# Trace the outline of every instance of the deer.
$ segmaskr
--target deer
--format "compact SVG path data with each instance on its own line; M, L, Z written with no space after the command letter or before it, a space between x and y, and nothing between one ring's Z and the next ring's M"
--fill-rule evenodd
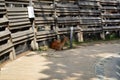
M51 48L57 50L62 50L63 48L63 47L68 40L68 37L64 36L62 37L64 37L63 41L58 40L54 40L51 45Z

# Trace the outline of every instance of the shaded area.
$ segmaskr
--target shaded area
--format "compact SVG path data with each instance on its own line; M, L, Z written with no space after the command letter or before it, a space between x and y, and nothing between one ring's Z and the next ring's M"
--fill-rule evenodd
M97 63L95 67L97 68L95 68L97 77L101 80L119 80L120 77L116 74L120 71L117 69L118 62L119 64L120 62L119 63L120 60L120 55L115 55L117 56L114 55L106 58L101 59L98 63Z
M104 58L117 55L120 51L119 49L120 47L119 43L110 43L104 44L105 43L101 44L97 44L86 46L80 46L77 48L68 50L58 51L50 50L46 52L38 52L40 51L35 52L31 52L25 56L22 57L10 63L3 67L0 73L0 80L37 80L99 80L96 75L97 75L95 71L95 67L96 63L97 63L103 58ZM107 66L106 67L107 69Z

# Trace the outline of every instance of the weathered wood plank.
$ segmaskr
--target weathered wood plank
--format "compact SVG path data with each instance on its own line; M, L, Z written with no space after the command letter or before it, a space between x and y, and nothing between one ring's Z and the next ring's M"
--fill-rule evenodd
M54 24L54 21L37 21L35 22L37 25L42 24Z
M45 16L46 17L36 17L35 20L54 20L54 18L53 17L49 17Z
M0 37L0 41L4 41L9 39L10 37L11 36L6 36L1 38Z
M115 20L117 19L113 20L102 20L103 23L119 23L120 21L120 20Z
M0 15L5 14L6 14L6 11L2 11L1 13L0 11Z
M3 23L8 22L8 19L5 17L1 18L0 19L0 24Z
M24 40L29 40L27 39L31 40L32 37L33 39L34 34L27 34L29 35L25 35L17 38L11 39L13 40L13 44L14 43Z
M34 32L31 30L25 30L27 31L16 32L18 33L13 33L11 34L12 38L15 38L20 37L26 35L32 34Z
M0 5L3 6L5 6L5 3L0 1Z
M78 4L81 6L94 6L99 7L101 5L99 3L86 1L82 1L80 2L79 0Z
M12 43L8 43L4 45L0 45L0 52L1 52L13 46Z
M53 37L43 38L37 39L38 43L40 41L45 41L46 40L55 38L54 35Z
M29 5L29 2L27 1L28 2L24 1L25 2L21 1L23 2L16 0L18 1L5 1L5 3L12 4L24 4Z
M5 10L5 7L0 7L0 10Z
M37 35L42 35L48 34L52 34L56 33L52 30L50 31L43 31L37 32Z
M72 4L71 3L63 4L58 3L56 6L57 7L70 8L78 8L78 5Z
M6 31L0 31L0 37L3 37L11 34L9 30L4 30Z
M14 19L9 21L10 23L14 23L19 22L17 23L24 22L29 22L30 24L30 20L28 18L25 18L21 19Z
M24 15L28 15L28 12L24 12L20 13L22 12L16 13L18 12L14 13L16 12L8 12L8 16L17 16Z
M43 12L54 12L54 9L35 9L37 8L33 9L36 11Z
M8 48L8 49L1 52L0 51L0 56L1 56L9 52L9 54L12 50L12 48Z
M36 8L47 9L45 8L52 9L53 7L54 6L47 5L34 5L34 8Z
M50 34L48 35L42 35L38 36L37 34L37 39L42 38L40 39L44 38L53 37L55 37L56 34Z
M10 26L16 26L26 24L30 24L30 21L24 21L20 22L14 23L9 23Z
M10 11L15 12L26 12L27 10L27 8L17 8L19 7L15 8L17 7L13 8L15 7L12 8L8 7L6 8L8 12L12 12Z
M101 28L81 28L81 31L101 31L103 29Z
M119 29L120 31L120 26L103 26L103 30L112 30Z
M19 19L28 18L28 15L22 15L18 16L8 16L8 18L9 20L14 19ZM9 14L9 13L8 12L8 14Z
M18 41L13 43L14 47L16 45L18 45L25 42L32 40L33 40L33 37L23 40Z
M24 24L26 25L22 25L16 26L17 25L13 26L10 25L10 30L17 29L25 28L30 27L32 26L29 24Z

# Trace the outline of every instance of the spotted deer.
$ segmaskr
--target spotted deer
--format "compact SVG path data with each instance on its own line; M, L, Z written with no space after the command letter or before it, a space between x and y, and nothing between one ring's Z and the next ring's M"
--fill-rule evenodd
M62 50L63 48L63 47L68 40L68 37L64 36L64 37L63 41L58 40L54 40L51 45L51 48L57 50Z

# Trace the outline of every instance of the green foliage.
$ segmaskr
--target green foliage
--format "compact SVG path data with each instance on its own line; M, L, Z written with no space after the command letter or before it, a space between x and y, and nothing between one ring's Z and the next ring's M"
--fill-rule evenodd
M73 38L72 42L73 48L74 48L83 42L79 42L77 41ZM69 40L66 44L65 42L65 46L67 47L70 47L70 42Z
M41 46L40 48L39 46L39 51L47 51L48 50L48 46Z
M117 37L115 33L110 33L112 34L106 35L106 40L112 40L117 38Z

